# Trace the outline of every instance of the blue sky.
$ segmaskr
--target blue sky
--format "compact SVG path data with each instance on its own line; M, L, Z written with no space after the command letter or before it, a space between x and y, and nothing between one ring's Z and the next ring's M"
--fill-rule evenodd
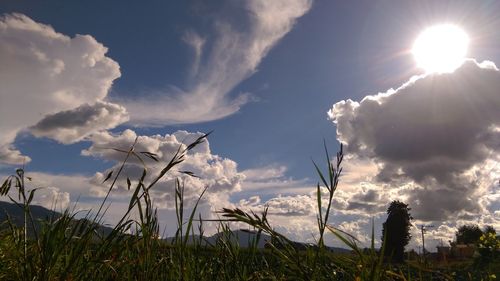
M216 192L207 202L207 210L225 204L258 209L264 204L276 206L277 222L286 232L297 233L297 239L308 240L309 224L303 224L315 215L307 212L308 189L317 182L311 160L324 161L323 138L333 153L341 139L347 146L346 189L340 193L335 223L362 236L368 229L369 217L383 222L383 213L391 199L414 200L415 218L443 226L435 233L436 241L451 236L455 225L483 217L481 223L500 226L498 197L492 179L497 176L498 159L493 156L499 150L495 137L500 123L494 110L489 114L487 103L480 103L473 109L480 112L469 136L482 146L457 156L464 143L453 140L459 136L456 129L467 115L459 102L446 102L451 96L442 93L459 89L485 90L473 100L483 97L491 106L498 102L498 89L488 74L476 74L490 69L480 62L500 63L500 4L494 1L278 1L271 4L264 1L151 1L147 3L106 1L71 2L45 1L5 1L0 6L6 24L3 71L8 88L0 93L5 105L26 99L16 112L38 112L17 125L2 129L4 151L0 151L1 171L5 175L20 163L20 154L32 159L26 167L54 188L53 193L66 192L73 203L78 195L90 206L99 199L99 192L88 192L78 188L65 191L64 185L76 179L90 178L94 186L102 173L116 166L116 157L99 151L98 145L126 145L125 129L145 137L146 144L168 140L151 137L158 134L170 136L179 130L195 133L213 131L203 159L194 158L189 165L206 174L206 180L192 185L213 185ZM471 40L467 57L475 59L471 67L450 75L456 88L446 88L438 77L418 76L422 83L434 78L442 87L426 88L417 82L404 89L397 88L424 71L417 68L410 50L414 40L425 27L447 22L459 25L468 32ZM413 92L438 93L435 103L457 111L440 111L442 120L452 120L440 127L433 123L403 122L415 114L414 119L425 120L423 112L410 109L432 103L435 96ZM74 41L69 46L60 38L60 50L37 36L50 38L47 30L21 36L15 22L48 26L52 31ZM48 87L34 82L43 71L70 72L73 57L92 64L89 69L79 69L77 64L71 77L52 81ZM36 50L54 57L53 64L37 64L33 72L22 71L28 53ZM487 166L485 174L464 181L475 184L474 191L454 184ZM54 106L31 101L27 90L40 90L37 98L54 97ZM427 204L433 197L420 191L429 187L441 200L428 205L445 204L443 210L432 210ZM169 218L168 183L164 193L159 193L159 207L165 209L165 221ZM364 97L371 95L380 102L379 114L373 115ZM438 152L456 144L456 151L428 156L418 149L435 148ZM465 200L483 202L478 205L464 203L453 196L454 190L469 195ZM382 135L389 123L402 129L385 131L391 139L369 131L376 128ZM402 92L416 95L415 99L397 101ZM435 132L428 138L411 144L421 133ZM436 161L451 168L437 173ZM450 132L442 137L450 145L442 145L437 132ZM393 93L394 103L377 93ZM20 54L7 48L10 38ZM83 117L95 118L80 127ZM429 216L429 210L442 213L442 216ZM92 63L84 56L96 52ZM338 103L349 99L359 104ZM398 104L397 110L383 105ZM65 67L58 69L58 57ZM57 98L61 91L67 100ZM125 194L115 196L118 203ZM82 40L77 34L90 35Z
M232 93L249 92L259 101L249 103L237 113L222 120L197 124L190 124L151 129L147 128L143 132L164 133L181 128L190 131L215 131L212 137L214 150L237 161L244 168L276 162L291 165L291 174L301 177L310 175L312 170L309 159L322 156L322 138L334 145L335 129L326 118L326 113L334 101L349 98L359 99L367 93L384 90L403 81L408 77L389 78L393 81L381 81L380 75L390 77L399 72L395 68L407 71L414 64L410 55L393 58L393 53L406 49L414 34L408 34L403 37L385 39L386 32L382 38L367 38L373 29L369 11L377 8L370 0L365 2L366 11L360 11L358 5L344 6L331 2L318 2L272 50L259 66L256 73L235 87ZM122 75L113 85L110 96L134 95L166 88L170 85L183 86L188 75L191 53L181 39L184 30L198 28L203 22L202 15L193 15L193 5L169 4L163 1L158 1L149 6L141 5L125 5L118 7L114 4L100 2L71 6L53 4L58 10L47 4L12 5L1 12L22 12L41 22L49 24L64 35L90 34L109 49L108 56L119 63ZM32 156L34 169L55 172L61 171L65 165L55 167L46 164L46 157L40 157L41 164ZM383 71L373 70L374 66L367 67L365 62L374 61L381 58L385 59ZM92 164L73 167L73 172L94 171ZM26 140L26 150L36 146L31 140ZM71 149L77 158L82 146ZM350 21L359 17L362 21ZM215 8L202 7L209 11ZM130 20L135 17L141 20Z

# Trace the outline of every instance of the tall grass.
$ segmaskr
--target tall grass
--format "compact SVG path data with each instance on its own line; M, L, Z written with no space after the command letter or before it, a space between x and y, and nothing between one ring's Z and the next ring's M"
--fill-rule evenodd
M175 195L175 205L177 230L173 239L168 241L161 239L157 212L153 204L150 192L160 180L176 166L183 162L187 153L205 140L208 135L203 135L185 148L180 147L158 175L153 175L152 180L147 182L148 170L145 164L142 174L133 187L130 179L126 178L128 189L133 191L127 209L110 233L102 232L100 226L106 213L107 201L119 178L124 177L123 168L130 158L136 158L144 164L144 156L158 162L158 156L146 151L140 152L135 150L137 139L128 150L118 150L124 154L124 159L118 170L107 175L105 182L111 182L108 191L96 212L78 213L73 208L40 222L33 219L30 206L37 189L29 189L23 169L19 169L5 180L0 189L0 195L5 196L23 210L24 218L23 224L19 226L9 219L0 234L0 280L432 280L429 278L442 278L434 280L454 280L455 275L424 269L417 265L407 265L396 267L383 262L383 253L375 248L374 228L372 222L371 247L367 250L361 249L356 238L330 224L333 197L338 186L342 171L343 151L341 147L333 163L325 144L326 164L326 173L314 162L319 179L316 189L318 238L316 244L303 249L284 235L276 231L269 221L267 209L259 214L238 209L223 208L220 212L222 219L218 220L219 238L212 244L204 238L203 219L196 211L201 198L207 190L203 190L190 213L186 213L183 182L176 180ZM233 222L243 223L254 229L256 233L248 248L240 248L229 225ZM352 254L333 254L325 245L325 235L332 235L352 250ZM492 277L491 272L472 272L468 280L487 280ZM264 250L256 248L264 233L271 237Z

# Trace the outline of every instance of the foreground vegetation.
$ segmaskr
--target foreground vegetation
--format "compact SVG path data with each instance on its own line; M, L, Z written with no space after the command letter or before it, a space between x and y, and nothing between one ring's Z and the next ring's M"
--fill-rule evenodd
M341 147L333 165L327 151L327 172L325 173L315 164L320 181L317 186L317 213L318 239L316 245L305 249L297 247L295 243L273 229L267 218L267 210L260 214L236 209L222 209L221 214L222 220L217 221L221 234L216 242L209 244L203 238L203 220L195 215L198 204L206 190L202 192L192 211L186 215L184 205L184 186L177 180L175 198L178 230L171 241L160 240L158 219L149 192L163 176L184 160L185 154L205 140L206 135L185 147L181 147L164 169L149 182L145 182L147 171L145 166L137 185L133 187L127 178L129 189L133 190L128 209L113 230L104 233L99 225L106 212L104 207L128 159L132 157L149 157L156 161L156 155L146 152L136 152L133 145L125 153L122 165L115 175L109 174L106 180L111 183L108 192L96 213L87 213L83 219L75 219L76 213L69 211L41 222L34 221L30 204L37 189L28 189L23 169L18 169L15 174L6 179L0 189L0 194L8 197L23 209L24 225L18 226L9 219L0 234L0 280L494 280L498 275L498 260L491 260L482 264L464 263L452 265L426 265L416 262L393 265L384 261L384 249L376 251L374 244L374 232L372 227L372 243L370 249L359 249L354 237L328 224L334 194L339 182L343 157ZM244 223L256 231L255 239L248 248L239 248L228 225L233 222ZM335 236L352 250L352 254L337 254L330 252L324 244L324 238L327 233ZM264 234L271 237L265 249L258 249L257 244ZM137 213L137 219L133 219L132 213Z

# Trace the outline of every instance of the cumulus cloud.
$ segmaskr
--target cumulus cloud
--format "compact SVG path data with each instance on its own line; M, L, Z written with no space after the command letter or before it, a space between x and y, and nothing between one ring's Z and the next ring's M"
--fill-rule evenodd
M317 208L315 198L311 196L307 195L299 195L283 196L279 195L275 197L268 200L262 204L259 196L252 196L247 200L243 199L239 201L239 207L243 209L251 210L255 212L259 212L263 211L266 206L270 215L289 216L308 216L314 214Z
M354 210L363 212L369 214L374 214L378 212L384 212L385 206L379 203L382 199L379 193L376 189L369 189L367 190L356 193L352 193L352 197L345 201L348 202L346 208L348 210Z
M26 163L31 161L31 158L27 156L24 156L19 150L15 149L12 145L8 144L3 144L5 145L0 145L0 162L13 165L21 163Z
M328 113L330 119L336 124L338 140L348 145L346 151L357 159L370 159L377 164L377 174L374 179L379 185L393 190L391 194L405 197L413 209L412 214L419 219L429 221L445 220L454 216L476 216L486 211L480 200L493 186L492 174L497 174L499 160L497 155L500 146L500 96L497 92L500 87L500 73L492 62L478 63L473 60L469 60L453 73L441 74L432 74L413 78L398 89L366 97L360 102L349 100L336 103ZM377 199L376 191L365 194L365 199ZM485 165L489 161L497 164L492 166Z
M128 121L128 115L125 108L116 104L99 101L93 105L85 104L74 109L60 112L54 114L48 115L34 126L30 127L30 132L37 137L48 137L56 140L64 144L68 144L80 141L86 136L94 132L100 131L116 127L118 125Z
M47 187L45 188L41 188L36 191L36 196L32 202L33 205L39 205L44 207L48 209L59 210L65 210L69 206L70 200L70 196L68 192L61 191L58 187Z
M80 201L86 201L87 191L89 187L88 178L83 175L62 175L39 172L33 172L27 171L25 176L30 178L30 181L26 181L27 189L38 188L38 189L35 193L32 203L34 205L39 205L49 209L53 209L57 211L65 210L68 207L72 200L80 199ZM0 179L5 179L8 175L4 174L0 174ZM10 195L14 198L17 198L17 196ZM15 192L12 188L10 192ZM1 199L5 200L6 198Z
M316 199L313 187L304 180L294 180L285 178L286 166L274 165L238 172L236 162L213 154L210 148L209 142L205 142L190 152L183 163L167 174L164 179L154 186L151 190L152 199L158 211L160 221L167 226L167 231L173 231L171 222L174 205L175 178L180 178L185 188L184 198L187 209L191 208L204 188L209 187L197 208L204 219L217 219L221 207L232 208L236 207L260 213L267 205L272 225L278 230L296 240L314 242ZM133 130L126 130L119 134L104 132L95 133L89 138L92 142L91 146L82 152L83 155L119 162L123 160L126 155L110 148L127 150L137 137L135 152L147 151L157 154L161 164L144 158L150 175L145 179L148 183L158 173L179 148L183 148L203 134L180 131L166 135L138 136ZM143 170L142 163L136 159L131 159L130 165L126 165L116 188L111 194L113 204L118 206L131 195L125 180L128 175L133 187ZM101 184L110 170L118 170L118 164L105 171L96 173L90 180L89 196L99 199L104 198L109 184ZM210 234L216 232L216 224L207 223L205 232ZM186 170L192 171L198 178L187 176L179 172ZM234 203L233 195L241 198L248 195L247 199L242 199ZM232 228L248 227L237 223L231 225ZM265 196L267 200L262 200L260 196Z
M235 206L244 210L259 213L267 207L270 221L276 229L298 240L308 242L314 242L317 235L316 215L317 211L317 202L316 187L309 178L296 180L286 177L286 166L275 164L241 171L246 177L242 184L241 192L235 193L234 197L241 198ZM377 176L378 166L372 160L353 158L348 155L343 165L343 171L338 188L333 198L331 214L329 224L347 231L356 237L363 243L367 242L367 235L370 231L369 219L374 218L380 219L384 214L390 200L400 198L399 194L388 189L380 189L377 184L372 183L372 179ZM328 245L344 246L337 240L327 236ZM323 188L323 206L327 205L327 191Z
M93 104L105 98L114 80L120 76L119 64L106 56L107 48L88 35L77 35L73 38L57 32L50 26L36 22L23 14L11 14L0 17L0 60L2 64L0 71L0 97L2 101L0 105L0 118L6 122L0 122L0 161L13 164L22 162L26 158L21 156L20 152L13 148L12 143L19 131L35 124L47 115L55 114L61 111L71 110L87 103ZM53 133L56 127L52 127Z
M347 232L348 233L357 239L357 241L366 246L370 245L371 241L371 236L370 238L371 233L367 231L371 226L371 222L367 219L357 219L359 220L354 220L342 221L337 227L343 231Z
M205 201L215 200L219 197L226 200L230 193L240 190L241 182L244 178L244 174L238 173L236 162L211 153L208 140L188 153L183 163L167 174L162 180L158 182L152 190L153 199L157 207L172 209L173 205L176 178L180 178L181 182L185 187L185 197L187 205L197 199L203 189L207 186L208 192ZM83 155L98 157L104 159L118 161L117 165L102 173L96 173L91 181L94 186L92 192L94 196L102 197L107 190L107 185L101 184L110 170L117 171L120 162L126 155L110 148L126 150L132 145L137 137L137 143L134 150L139 153L145 151L157 154L159 163L144 157L148 172L147 182L151 181L153 177L157 176L168 162L179 149L183 149L203 134L199 133L191 133L184 131L178 131L172 134L147 136L138 136L131 130L125 130L122 134L116 135L106 132L101 132L93 135L89 138L93 143L89 149L82 151ZM125 180L125 176L129 176L133 183L140 177L143 167L139 160L132 158L124 170L124 178L119 183L115 195L130 196ZM185 175L181 171L189 171L194 173L196 177ZM214 204L214 208L220 209L220 205Z
M273 46L291 30L297 19L303 15L310 9L312 0L285 0L273 1L259 0L257 1L245 1L243 6L248 22L248 27L241 29L229 19L217 18L214 24L215 34L205 60L201 60L205 44L204 36L200 35L193 31L186 33L183 39L193 48L195 56L192 74L193 79L185 89L174 87L167 91L139 99L133 99L119 100L125 104L131 115L131 122L135 124L157 125L191 123L215 120L232 114L238 111L242 105L249 101L249 95L242 94L234 98L229 96L234 87L254 73L261 61Z
M34 194L33 199L30 204L32 205L41 206L50 210L55 210L59 212L63 211L67 209L70 203L70 196L69 192L61 191L58 187L51 186L47 187L43 187L36 190ZM1 201L6 201L12 203L6 198L0 198ZM12 197L17 198L17 195Z

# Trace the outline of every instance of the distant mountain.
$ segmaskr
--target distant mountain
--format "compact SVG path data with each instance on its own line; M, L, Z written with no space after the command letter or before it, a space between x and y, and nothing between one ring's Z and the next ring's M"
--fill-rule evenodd
M7 218L9 217L12 223L17 226L20 227L24 225L24 212L22 207L15 205L17 204L1 201L0 202L0 228L3 229L7 227ZM30 211L32 215L33 219L35 223L35 227L38 231L41 227L41 221L46 221L55 220L61 217L62 215L61 213L45 208L41 206L34 205L30 205ZM99 225L98 232L105 235L109 234L113 229L107 226ZM76 223L82 219L75 219ZM31 225L28 225L28 228L31 229Z
M200 235L190 235L188 238L188 244L192 245L196 243L200 243L204 246L214 246L225 236L223 235L228 235L228 237L233 244L237 244L243 248L248 248L253 243L257 243L257 248L262 249L264 248L266 243L271 240L270 236L262 233L258 242L256 241L257 237L257 232L251 231L240 229L242 230L234 230L226 233L222 232L217 233L211 236L205 237L205 236L200 239ZM174 242L175 238L173 237L169 237L164 239L166 241L170 243Z
M237 244L242 248L246 248L250 247L254 243L256 243L257 236L257 232L250 230L240 229L238 230L234 230L229 233L220 232L208 237L203 237L201 244L204 245L216 245L218 240L220 240L224 235L228 235L232 243ZM264 249L266 244L271 241L271 237L267 234L261 233L260 238L256 245L258 249ZM304 250L309 247L316 247L312 244L293 241L293 246L301 250ZM349 253L352 251L347 249L338 247L327 247L328 250L335 253ZM194 242L199 243L200 241L200 235L195 235L188 238L188 244L194 244ZM172 237L164 239L171 243L175 239Z
M232 242L243 248L248 248L252 243L256 243L257 236L257 232L251 230L239 229L226 233L220 232L208 237L203 237L200 244L209 246L210 245L214 246L225 235L229 235ZM24 222L24 214L22 208L12 203L0 201L0 228L4 228L8 226L4 223L7 219L7 213L14 225L22 226ZM40 221L55 220L62 216L62 214L58 212L50 210L40 206L33 205L29 207L38 230L40 227ZM258 249L264 249L266 244L271 241L271 237L267 234L261 233L260 238L256 245ZM349 253L350 250L338 247L326 247L331 251L335 253ZM308 247L314 247L314 245L300 242L293 242L294 247L301 249L305 249ZM188 238L188 244L200 243L200 235L190 235ZM110 233L113 229L107 226L99 225L99 232L105 235ZM175 238L171 237L164 239L167 242L172 243Z
M249 248L252 244L256 243L257 248L261 249L265 248L265 244L271 241L271 237L267 234L261 233L259 240L257 242L257 232L248 230L241 229L239 230L234 230L230 232L229 237L231 238L231 242L237 244L243 248ZM208 238L208 239L214 244L225 235L223 232L219 232Z
M24 222L24 213L22 208L13 203L6 202L0 201L0 222L2 223L7 221L7 217L10 217L12 223L19 226L22 226ZM32 205L34 206L30 206L30 210L32 215L35 222L42 220L57 219L62 215L60 213L50 210L40 206Z

